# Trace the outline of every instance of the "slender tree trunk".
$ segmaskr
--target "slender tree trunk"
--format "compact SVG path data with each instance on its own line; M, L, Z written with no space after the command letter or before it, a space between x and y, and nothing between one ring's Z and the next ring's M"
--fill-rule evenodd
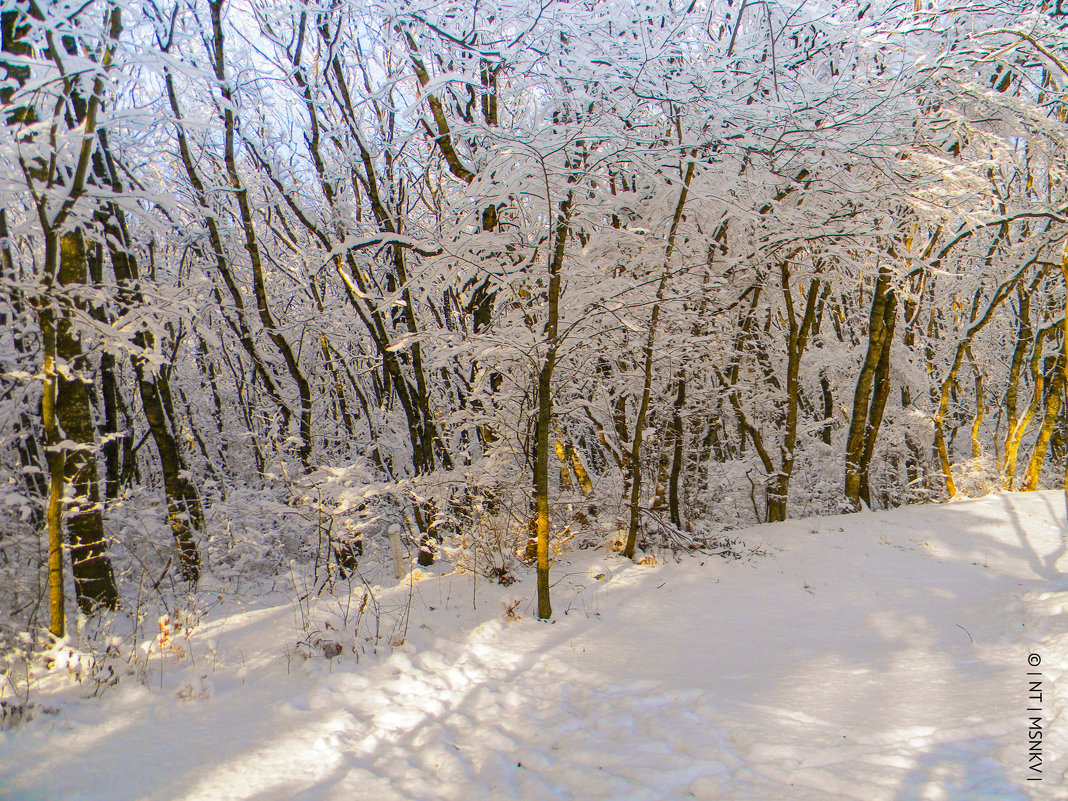
M800 365L815 318L815 313L820 281L817 277L811 280L807 293L805 310L799 324L794 308L788 263L784 262L781 266L782 287L786 303L789 328L786 391L786 408L783 420L783 439L780 449L780 467L772 477L767 496L767 522L780 522L786 519L790 483L795 463L797 437L798 407L801 389L800 376Z
M193 532L203 530L203 515L199 495L187 474L187 468L173 432L174 416L170 404L168 371L162 368L153 374L147 355L155 349L157 339L149 329L141 328L134 333L133 341L138 351L131 358L144 413L159 457L164 483L168 520L179 554L182 576L194 585L199 579L200 557ZM125 215L117 204L109 204L99 214L124 311L144 305L144 298L138 286L140 275L131 243ZM116 193L121 193L123 188L105 132L101 132L101 156L94 160L94 172L98 180Z
M549 619L552 613L550 597L549 575L550 527L549 494L549 433L552 417L552 376L556 361L557 351L555 343L550 343L538 376L538 411L537 415L534 472L534 482L536 525L536 554L538 609L537 616L542 619ZM550 288L549 301L551 318L558 308L554 299L554 291Z
M176 139L181 160L207 229L212 251L210 255L225 286L234 310L232 315L226 313L221 293L216 286L213 292L223 318L251 360L254 374L262 384L267 394L276 405L281 416L283 427L288 428L293 412L281 394L275 381L255 343L252 331L248 323L243 291L238 285L228 262L220 229L214 214L206 185L200 175L185 130L185 124L173 78L169 71L165 71L164 80L168 101L174 117ZM243 415L250 420L251 414L248 402L243 401ZM256 443L255 448L258 462L263 462L260 447ZM255 431L250 427L250 434L255 435Z
M270 310L266 289L263 263L247 189L243 184L237 167L236 152L236 121L234 95L226 74L222 12L224 0L209 0L212 23L212 46L213 68L223 102L222 109L224 128L224 158L228 180L238 203L245 243L253 274L253 289L260 320L270 339L282 355L289 373L297 387L300 401L299 430L301 443L298 449L299 458L305 470L310 470L310 460L313 443L311 430L312 406L310 387L291 344L279 329Z
M187 469L168 422L160 397L159 382L164 379L145 376L143 365L138 365L138 383L145 415L158 453L163 474L169 524L178 550L183 577L194 585L200 578L200 557L193 531L203 531L203 515L199 495L186 474Z
M114 354L106 352L101 355L100 365L101 393L103 402L104 422L101 432L108 440L102 444L105 466L105 498L112 500L118 496L121 476L121 469L118 403L119 383L116 376L117 368Z
M1019 384L1027 357L1027 351L1037 344L1030 318L1031 312L1031 293L1020 286L1017 291L1018 299L1017 314L1017 333L1010 365L1004 406L1006 429L1004 444L1004 454L999 467L1004 488L1011 489L1012 483L1012 475L1015 470L1016 451L1015 444L1017 427L1020 417L1018 413L1019 395Z
M1030 362L1030 373L1032 380L1032 396L1031 401L1018 420L1012 421L1006 439L1002 471L1004 478L1004 488L1010 490L1014 488L1019 449L1024 435L1040 406L1045 393L1045 378L1042 364L1043 344L1050 329L1046 328L1039 331L1034 337Z
M952 467L945 435L944 422L948 409L950 398L956 384L958 373L965 355L977 333L987 325L998 307L1017 287L1025 271L1033 265L1031 261L1022 267L1014 274L996 287L983 313L978 313L982 287L977 290L972 302L968 327L963 338L958 342L952 364L938 391L932 391L937 406L934 418L934 446L941 467L948 497L953 498L956 494L956 487L952 471Z
M967 354L969 360L972 364L974 381L975 401L976 408L971 427L970 434L972 459L977 460L981 458L982 450L979 435L985 413L984 378L982 371L976 363L970 347Z
M555 229L554 247L549 260L549 276L544 333L547 348L545 357L539 369L537 387L537 413L534 470L534 487L536 530L536 561L537 569L538 619L548 619L552 614L549 583L551 526L549 504L550 435L553 415L552 380L559 349L559 324L562 269L570 227L573 198L570 192L566 199L560 203Z
M670 472L668 482L668 498L669 516L672 524L677 528L682 529L680 495L680 480L685 456L684 449L685 432L682 414L686 403L686 379L684 372L680 370L677 377L677 392L673 408L672 427L672 455Z
M642 485L641 452L644 431L650 400L655 341L661 308L670 271L670 261L673 254L677 234L684 210L690 184L695 172L695 164L691 161L687 167L668 237L662 273L657 289L655 302L652 309L648 333L644 349L643 382L638 411L635 419L629 467L631 472L630 493L630 513L627 537L623 553L626 558L634 559L639 525L640 503Z
M100 431L104 441L101 446L105 464L104 497L110 501L118 496L121 473L118 404L119 383L116 373L116 361L113 353L106 350L101 354L99 367L100 389L104 420ZM94 287L103 291L103 245L96 241L87 251L89 277ZM104 326L110 324L107 309L101 304L94 303L89 306L90 315Z
M910 282L910 292L905 295L903 320L904 324L903 343L907 352L911 353L916 346L917 334L922 306L922 299L926 286L926 272L919 272ZM918 484L923 474L923 461L921 449L909 432L904 436L907 453L905 460L906 478L910 489ZM910 410L913 404L911 390L907 382L903 382L900 390L901 408L906 411Z
M834 415L834 404L833 395L830 382L825 371L821 371L820 379L822 406L822 424L820 436L822 441L829 446L832 444L832 434Z

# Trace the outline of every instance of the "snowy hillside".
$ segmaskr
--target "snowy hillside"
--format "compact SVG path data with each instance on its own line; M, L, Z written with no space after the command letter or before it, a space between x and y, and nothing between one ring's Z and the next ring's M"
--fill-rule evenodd
M1068 696L1068 580L1063 495L1032 492L938 506L773 524L741 533L749 547L765 553L739 560L705 557L638 565L601 551L567 553L554 568L555 620L541 623L532 614L533 575L507 587L455 574L404 580L377 596L381 606L412 601L406 637L378 655L301 658L294 645L303 636L297 604L278 595L266 608L220 605L177 652L151 662L147 687L130 678L92 700L87 686L44 681L32 700L56 711L0 734L0 798L21 800L236 799L263 801L486 799L638 799L779 800L1046 799L1064 797L1068 726L1061 718Z

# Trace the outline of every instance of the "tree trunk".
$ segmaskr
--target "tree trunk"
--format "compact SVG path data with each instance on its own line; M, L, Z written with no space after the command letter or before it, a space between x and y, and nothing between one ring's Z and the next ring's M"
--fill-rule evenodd
M81 372L88 368L74 324L70 305L84 306L84 299L59 297L55 287L85 287L89 275L83 231L70 219L84 193L97 133L97 117L104 99L105 77L122 24L119 6L110 7L106 20L109 42L94 58L100 66L86 97L81 77L67 73L60 50L52 43L44 54L64 76L60 89L74 114L65 119L81 142L61 172L53 143L50 161L38 157L21 165L34 203L45 246L44 266L40 274L42 292L36 307L43 343L43 380L42 419L46 437L50 484L46 515L49 539L49 586L52 632L60 637L65 629L62 558L62 523L66 484L71 485L67 530L77 599L84 612L117 607L118 594L106 551L96 465L97 445L88 388ZM25 57L34 55L26 38L30 26L19 24L23 11L5 11L0 18L3 51ZM32 142L37 133L30 127L37 119L32 105L11 109L5 120L20 141ZM24 86L31 76L30 65L4 62L8 83L0 92L0 99L7 105L12 96L14 83ZM62 44L67 55L77 54L79 43L74 35L63 35ZM54 121L58 124L62 107L56 107Z
M845 497L854 509L859 509L866 483L864 457L865 445L869 438L869 404L875 384L877 369L884 350L888 350L886 323L886 308L891 292L889 286L891 276L888 269L880 268L873 294L869 322L867 351L857 381L846 444Z
M798 407L801 389L800 378L800 365L814 321L820 280L813 277L808 288L805 311L799 324L794 308L788 263L784 261L781 266L782 287L787 308L789 329L786 391L786 407L783 423L784 428L780 457L780 467L771 478L767 496L767 522L780 522L786 519L790 483L795 463L795 452L797 440Z
M1045 389L1045 378L1042 366L1042 357L1045 339L1055 330L1051 325L1034 332L1030 319L1031 297L1046 273L1041 270L1027 290L1022 287L1018 290L1019 299L1017 336L1010 368L1009 381L1005 403L1007 429L1004 444L1004 453L1000 467L1004 488L1011 491L1014 487L1019 449L1023 438L1041 403ZM1029 370L1032 386L1032 398L1027 408L1018 415L1019 391L1019 382L1029 346L1030 347Z
M38 309L38 319L43 345L43 383L41 409L42 424L45 432L45 450L48 469L49 487L45 516L47 525L48 554L48 579L50 610L50 631L57 639L65 635L65 601L64 590L62 506L65 482L65 452L59 445L63 438L59 426L56 411L57 382L56 353L57 347L55 308L49 304ZM46 264L54 258L55 238L46 241Z
M549 260L549 278L544 332L547 349L538 373L537 394L537 414L534 468L534 496L535 500L538 618L545 620L552 615L549 584L550 550L549 474L551 456L549 445L553 411L552 392L552 378L557 360L562 266L570 229L572 198L570 192L567 199L560 203L556 226L554 247Z
M883 308L884 315L883 324L884 333L881 351L874 375L874 389L866 426L860 466L861 481L860 496L868 507L872 507L870 484L870 468L890 389L890 358L896 322L896 296L892 291L887 293L886 301Z
M266 289L262 258L247 189L243 184L237 167L236 152L236 123L234 95L226 76L222 19L223 0L209 0L212 24L213 46L213 67L223 101L222 112L224 127L224 159L228 180L238 203L246 250L252 267L254 296L260 321L272 342L282 355L289 373L297 387L301 406L299 421L300 445L297 453L305 470L311 470L310 460L313 443L311 430L312 406L310 387L291 344L279 329L270 310Z
M1063 350L1066 355L1061 361L1061 386L1068 392L1068 244L1066 244L1061 264L1061 271L1065 292L1064 316L1062 322L1062 332ZM1068 511L1068 456L1065 460L1065 470L1063 478L1063 492L1065 497L1066 511Z
M1065 390L1065 346L1062 341L1062 351L1053 369L1054 375L1046 396L1045 413L1025 476L1021 487L1021 491L1032 491L1037 488L1042 467L1045 459L1052 434L1060 416Z
M952 499L956 494L956 487L952 472L952 467L944 430L944 420L947 413L951 394L956 383L958 373L964 357L976 334L991 320L996 309L1017 286L1025 271L1032 267L1030 262L1022 267L1008 279L998 285L993 293L983 314L977 314L983 286L976 290L972 303L969 324L964 336L958 343L952 364L938 391L933 393L937 408L934 418L934 445L941 468L948 496Z
M673 408L672 427L672 455L670 472L668 482L668 499L669 515L672 525L681 530L682 526L680 496L680 479L683 467L685 430L682 415L686 402L686 379L684 373L681 369L677 377L677 392Z
M104 420L100 432L104 441L101 447L105 464L104 496L108 501L118 496L121 473L120 444L118 413L119 382L116 373L116 360L112 352L105 349L100 358L99 377ZM103 292L103 244L94 241L87 254L90 281L95 288ZM91 316L103 325L110 324L106 308L102 304L92 303L89 308Z
M90 379L82 374L88 367L70 315L61 311L56 327L56 358L58 376L55 401L56 419L65 440L76 444L64 450L64 475L72 490L67 512L67 527L77 599L80 607L87 615L99 607L114 609L118 603L117 589L107 553L96 461L96 429L93 422L89 391ZM85 286L87 278L87 265L84 239L79 229L60 235L58 280L61 287Z
M984 378L981 368L977 364L969 346L967 354L973 368L975 399L976 408L971 427L970 434L972 459L977 460L981 458L982 450L979 436L985 413Z
M639 523L640 502L642 478L641 463L641 450L645 425L650 399L655 340L660 313L670 269L670 263L690 184L695 172L695 164L691 161L687 167L668 237L662 273L657 289L655 302L652 309L648 333L644 349L643 386L633 430L633 438L629 464L631 473L630 492L630 515L626 543L622 554L627 558L634 559Z
M549 506L549 433L552 417L552 376L556 360L556 344L550 344L538 376L538 405L534 469L534 482L536 525L536 549L538 618L549 619L552 613L550 597L549 574L550 523ZM550 308L556 305L553 300L554 292L550 288ZM555 311L550 311L551 318Z
M173 410L169 408L170 391L167 374L163 369L153 375L147 355L156 348L155 336L149 329L141 328L134 333L133 341L138 351L131 358L144 413L159 457L164 483L168 520L179 554L182 577L194 585L200 578L200 557L193 531L203 531L203 514L199 495L187 475L187 468L173 432ZM144 298L138 286L140 275L130 241L125 215L119 206L110 203L100 215L123 309L144 305ZM102 157L95 161L94 168L98 179L117 193L123 190L106 136L101 132Z

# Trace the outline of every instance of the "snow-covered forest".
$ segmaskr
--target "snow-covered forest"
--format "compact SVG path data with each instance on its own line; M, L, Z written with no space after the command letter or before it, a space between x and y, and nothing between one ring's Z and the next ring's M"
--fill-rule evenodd
M379 604L374 589L453 571L503 586L530 581L528 618L557 619L564 613L553 592L568 556L589 548L652 564L669 553L754 555L729 533L760 524L1063 486L1068 465L1068 9L1051 0L372 0L3 0L0 88L0 656L27 676L69 644L101 687L109 658L189 632L215 603L285 590L300 610L303 654L323 658L405 643L397 610ZM340 632L315 610L356 599Z

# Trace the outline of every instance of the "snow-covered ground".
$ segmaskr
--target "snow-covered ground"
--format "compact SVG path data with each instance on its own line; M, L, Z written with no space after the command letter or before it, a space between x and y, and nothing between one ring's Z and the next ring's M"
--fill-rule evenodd
M1068 797L1068 719L1060 720L1068 698L1068 544L1061 493L1033 493L936 506L783 523L741 532L746 543L768 554L741 560L701 557L638 566L602 551L568 553L554 566L554 622L533 619L531 576L505 587L455 574L402 582L377 596L381 609L412 601L407 631L384 631L379 657L300 658L292 646L304 636L295 602L244 610L222 603L182 646L187 654L150 662L147 687L131 679L91 700L86 686L43 682L33 700L59 711L0 734L0 797L7 799L192 799L265 801L487 799L751 799L758 800L1055 799ZM1040 681L1041 700L1029 700L1029 681ZM1040 752L1028 737L1041 727Z

